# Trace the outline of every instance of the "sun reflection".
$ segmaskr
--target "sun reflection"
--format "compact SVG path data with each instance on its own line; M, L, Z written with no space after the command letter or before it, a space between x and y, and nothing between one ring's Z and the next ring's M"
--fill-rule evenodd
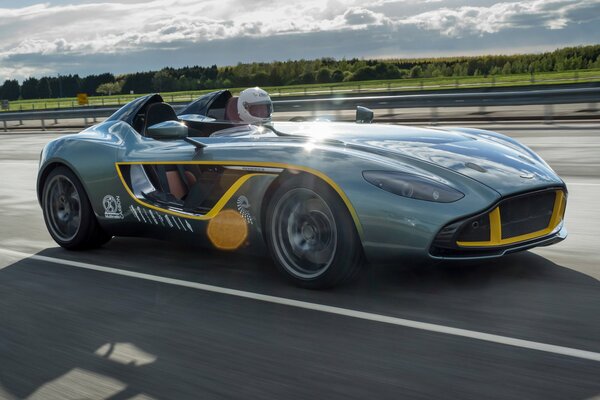
M224 250L233 250L237 249L245 242L248 235L248 229L246 221L240 213L231 209L226 209L210 220L207 229L207 235L212 244L219 249Z
M304 145L304 147L305 151L309 153L315 148L315 142L316 141L312 140L308 142Z

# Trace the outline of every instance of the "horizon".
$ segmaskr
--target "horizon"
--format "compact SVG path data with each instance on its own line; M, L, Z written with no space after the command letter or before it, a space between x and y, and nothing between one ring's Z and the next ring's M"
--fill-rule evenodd
M336 59L405 59L467 57L489 55L539 54L560 48L596 44L600 33L600 0L530 0L519 2L443 0L431 0L413 3L406 0L330 0L324 3L314 0L294 4L256 0L253 9L240 0L199 2L187 0L150 1L130 0L82 1L54 0L43 2L26 0L0 2L0 82L9 79L23 80L29 77L68 75L84 76L108 72L116 75L189 66L233 66L241 63L290 61L330 57ZM228 12L231 8L238 11L231 16Z
M483 53L464 55L455 55L426 57L408 57L404 58L394 57L379 57L375 58L355 57L350 58L322 57L311 59L304 59L307 61L312 61L325 58L331 58L337 61L356 59L367 61L379 61L390 62L397 61L412 62L422 60L428 62L435 62L436 60L449 59L475 58L488 56L492 57L537 55L552 52L566 48L591 46L600 45L600 42L588 44L553 48L545 50L527 52L499 53ZM34 78L39 79L44 77L73 76L77 75L81 78L91 75L96 75L106 73L112 74L116 78L136 73L157 72L163 69L171 68L175 70L183 68L204 67L209 67L213 65L209 64L203 65L194 64L196 65L189 64L175 67L168 65L155 69L150 69L117 73L110 71L102 71L92 74L69 73L65 74L61 73L53 75L30 76L17 80L21 85L27 78ZM303 59L288 59L287 60L256 61L241 63L238 64L266 63L267 64L280 62L282 63L299 61ZM227 64L229 65L216 65L219 68L235 67L237 64ZM0 79L0 86L5 81Z

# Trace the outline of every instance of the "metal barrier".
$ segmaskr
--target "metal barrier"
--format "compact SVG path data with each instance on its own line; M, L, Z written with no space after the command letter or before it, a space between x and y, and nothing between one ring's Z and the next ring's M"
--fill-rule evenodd
M372 109L425 108L431 109L431 119L435 121L438 107L479 107L480 112L484 112L486 106L545 105L545 120L552 120L553 105L560 104L587 103L595 109L595 104L600 102L600 87L553 89L512 91L496 91L461 93L462 92L422 94L334 97L320 98L298 98L286 100L282 99L274 100L274 108L279 112L301 112L314 113L318 111L332 111L353 109L357 106L364 106ZM0 117L4 130L8 130L7 121L19 121L22 126L24 120L34 120L41 121L42 130L46 130L46 121L64 119L84 119L86 126L91 118L95 123L97 118L104 118L109 116L120 107L103 107L97 108L88 107L79 109L15 112L1 112ZM175 109L182 108L183 104L173 105Z

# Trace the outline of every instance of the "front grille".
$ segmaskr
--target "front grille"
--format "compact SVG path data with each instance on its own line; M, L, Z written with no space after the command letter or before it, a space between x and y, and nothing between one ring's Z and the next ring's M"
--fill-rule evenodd
M502 239L511 238L539 231L547 228L550 223L553 212L556 195L555 191L537 193L527 196L522 196L512 199L508 199L500 204L500 208L502 235Z
M561 222L564 216L566 201L566 192L561 189L548 189L540 191L519 195L502 200L490 211L475 216L462 221L455 222L443 228L438 234L432 245L432 253L444 254L448 252L461 251L473 252L488 251L536 239L549 235Z

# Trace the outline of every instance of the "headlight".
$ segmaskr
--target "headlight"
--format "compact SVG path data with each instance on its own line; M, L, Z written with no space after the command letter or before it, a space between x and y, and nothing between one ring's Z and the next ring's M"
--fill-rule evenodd
M423 177L406 173L386 171L364 171L363 176L368 182L384 190L404 197L435 202L448 203L456 201L464 197L464 194L449 186L439 182Z

